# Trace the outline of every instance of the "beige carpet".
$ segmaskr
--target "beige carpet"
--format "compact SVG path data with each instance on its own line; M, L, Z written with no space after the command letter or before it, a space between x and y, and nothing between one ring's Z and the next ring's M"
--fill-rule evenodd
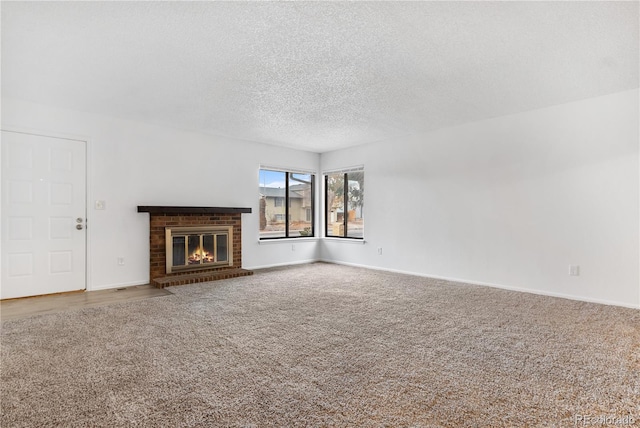
M526 426L574 426L575 416L635 418L635 426L640 426L640 311L321 263L256 272L255 276L170 288L175 295L2 322L1 427L90 426L118 427L319 426L505 427Z

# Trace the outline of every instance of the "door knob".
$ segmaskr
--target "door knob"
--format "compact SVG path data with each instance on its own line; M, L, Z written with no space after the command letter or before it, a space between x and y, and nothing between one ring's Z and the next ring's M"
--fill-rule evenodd
M76 221L77 223L81 223L83 222L83 218L77 218Z
M83 225L81 224L77 224L76 227L77 230L81 230L83 229Z

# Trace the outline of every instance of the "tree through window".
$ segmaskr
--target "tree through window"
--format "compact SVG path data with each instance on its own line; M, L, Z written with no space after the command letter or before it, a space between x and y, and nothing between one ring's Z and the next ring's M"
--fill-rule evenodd
M363 239L364 229L363 202L364 203L364 170L352 170L347 172L336 172L325 174L325 205L326 209L325 224L325 235L328 237L343 237L348 238Z

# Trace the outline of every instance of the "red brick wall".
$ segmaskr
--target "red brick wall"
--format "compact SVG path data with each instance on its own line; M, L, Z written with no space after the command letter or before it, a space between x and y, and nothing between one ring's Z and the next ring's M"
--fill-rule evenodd
M233 269L242 268L241 235L241 213L234 213L231 214L150 214L150 280L157 278L178 275L203 271ZM227 266L167 274L166 271L166 250L165 227L180 226L233 226L233 266Z

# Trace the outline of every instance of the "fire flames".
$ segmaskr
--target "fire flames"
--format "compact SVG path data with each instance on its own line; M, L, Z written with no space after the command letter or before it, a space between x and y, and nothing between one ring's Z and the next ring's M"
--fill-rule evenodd
M191 254L189 256L188 260L188 264L192 264L209 263L214 261L214 257L213 254L198 246L196 250Z

